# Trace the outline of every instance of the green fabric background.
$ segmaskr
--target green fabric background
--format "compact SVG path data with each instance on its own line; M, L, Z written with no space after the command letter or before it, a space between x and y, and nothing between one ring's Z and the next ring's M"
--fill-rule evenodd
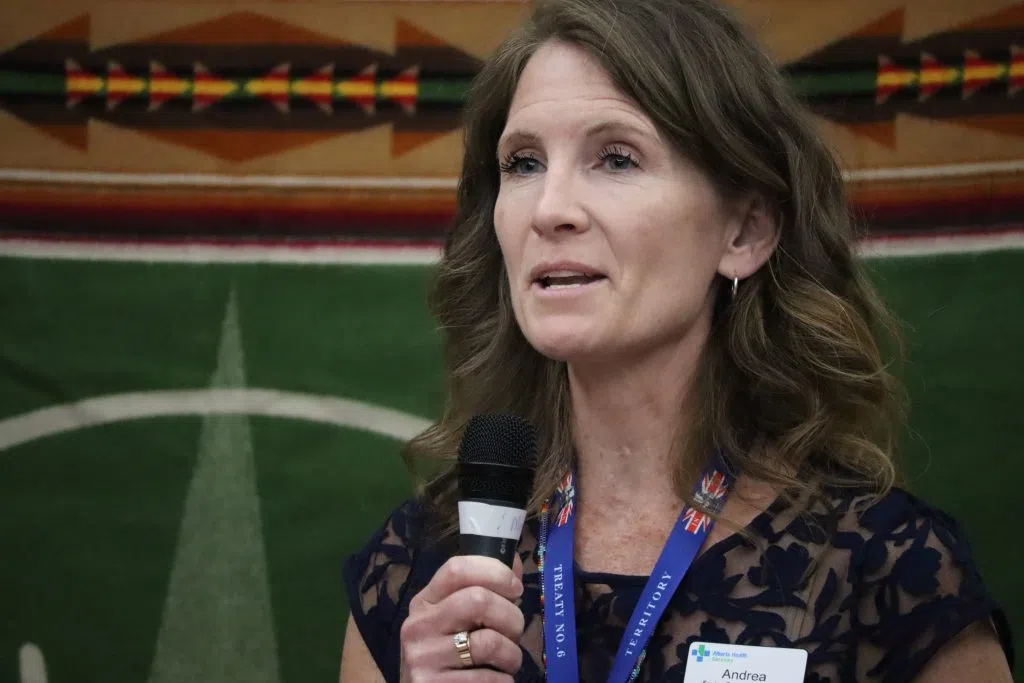
M438 340L425 307L425 267L133 264L7 259L0 259L0 420L45 407L108 393L208 387L217 361L222 322L233 292L237 307L246 385L356 399L428 418L438 415L443 399ZM46 659L50 681L137 682L149 678L189 483L197 461L203 417L141 419L66 433L0 451L0 680L18 680L17 651L25 641L39 645ZM1018 633L1024 632L1024 590L1015 579L1024 563L1024 547L1013 528L1021 509L1016 486L1024 476L1024 440L1018 423L1024 408L1024 324L1020 317L1020 273L1024 271L1024 252L871 261L870 269L884 296L905 324L912 412L902 458L909 488L963 521L989 587L1005 604ZM396 441L382 436L306 422L248 417L280 681L336 681L347 607L340 580L340 563L410 490Z

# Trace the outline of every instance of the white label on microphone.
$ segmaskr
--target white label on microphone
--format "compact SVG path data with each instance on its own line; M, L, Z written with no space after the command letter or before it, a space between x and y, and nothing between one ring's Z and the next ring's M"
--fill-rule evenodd
M519 540L527 511L516 508L473 501L458 501L460 533L496 538L501 538Z

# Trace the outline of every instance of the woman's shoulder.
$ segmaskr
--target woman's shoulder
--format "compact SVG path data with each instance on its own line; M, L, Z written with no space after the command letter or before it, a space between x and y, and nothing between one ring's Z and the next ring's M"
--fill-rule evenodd
M911 564L952 565L976 573L969 537L958 520L942 508L902 488L894 487L883 495L864 490L831 489L826 491L824 509L820 508L817 517L830 527L827 544L834 548L851 551L865 578L885 570L901 570Z
M880 495L868 489L831 487L823 490L820 499L810 508L811 518L832 526L830 537L833 542L848 543L854 541L846 534L857 534L866 542L879 542L902 539L924 530L934 531L950 542L963 536L959 522L944 510L903 488L895 487Z
M407 614L409 600L425 583L436 569L435 564L439 561L427 540L427 507L420 498L411 498L401 502L382 521L378 521L362 545L344 559L343 578L351 614L372 656L387 680L397 680L399 657L399 629Z
M827 487L819 490L809 499L804 496L793 497L779 496L766 511L752 522L750 530L770 544L789 545L792 541L806 546L812 556L833 551L848 551L857 559L866 559L864 552L879 553L884 548L897 555L918 550L925 546L945 550L961 559L969 559L971 551L967 537L957 519L941 508L902 488L894 487L882 494L863 488Z
M826 488L824 493L837 509L845 512L844 521L874 533L883 533L899 525L925 520L936 522L948 527L959 526L956 520L940 507L930 503L906 489L897 486L890 488L883 496L866 489L856 488L845 489L837 487Z
M958 520L941 508L902 488L894 487L883 495L856 489L828 489L806 517L794 520L785 530L800 539L821 546L824 556L832 556L831 566L842 571L848 581L859 584L860 591L880 583L919 598L951 592L962 593L980 590L982 583L969 538Z
M858 651L858 680L909 680L937 650L972 623L991 619L1009 659L1013 658L1008 622L996 598L988 590L974 556L970 541L959 522L943 509L901 488L894 488L881 496L862 490L826 490L823 503L812 510L812 524L802 528L800 522L792 522L786 529L800 540L809 541L820 549L817 588L809 604L817 637L841 622L848 623L848 636Z
M381 571L388 569L393 572L396 566L404 567L407 571L411 569L428 545L427 541L428 527L427 506L421 498L412 497L398 503L382 520L378 519L363 543L346 558L346 569L361 568L367 580L372 579L374 575L366 574L368 568L375 566Z
M423 499L418 497L410 497L397 504L374 532L372 539L379 537L381 542L403 545L412 548L418 547L422 540L427 518L427 507Z

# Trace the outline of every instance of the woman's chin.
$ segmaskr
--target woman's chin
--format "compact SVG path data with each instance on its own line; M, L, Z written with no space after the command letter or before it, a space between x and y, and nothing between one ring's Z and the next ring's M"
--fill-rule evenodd
M571 362L585 359L593 355L599 350L594 342L593 338L571 331L558 331L550 330L543 333L528 336L528 340L533 348L546 357L556 361L565 362Z

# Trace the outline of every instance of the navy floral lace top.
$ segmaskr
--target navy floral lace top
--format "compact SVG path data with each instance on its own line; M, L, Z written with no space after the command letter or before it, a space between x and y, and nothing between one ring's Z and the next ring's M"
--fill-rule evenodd
M973 621L992 618L1012 667L1012 651L1006 618L984 586L966 541L954 520L898 488L870 508L867 496L838 492L800 516L780 498L746 528L751 538L736 533L710 546L694 562L653 635L638 681L656 682L682 681L688 646L693 641L804 648L809 652L805 683L910 682L935 652ZM345 561L344 576L353 617L376 663L389 683L399 681L400 651L399 634L411 597L424 586L452 552L423 542L423 507L411 500L398 508L365 546ZM648 577L587 573L576 568L575 581L581 683L604 683L627 622ZM538 521L528 520L519 548L523 560L525 589L520 605L526 618L523 665L514 680L521 683L544 681L539 577L536 560Z

